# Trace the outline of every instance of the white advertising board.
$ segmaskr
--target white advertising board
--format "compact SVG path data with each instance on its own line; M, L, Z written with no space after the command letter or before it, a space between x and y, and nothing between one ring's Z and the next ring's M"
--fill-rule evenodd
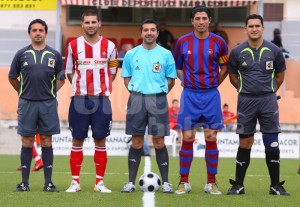
M129 148L131 144L130 140L132 136L126 135L124 131L112 131L110 136L105 139L107 139L106 146L108 155L127 156ZM281 133L279 136L280 158L300 158L299 134L295 133ZM239 141L238 135L233 132L219 132L217 136L218 141L219 157L223 157L232 158L236 157L238 146ZM69 155L72 145L72 139L71 132L67 130L63 130L59 135L54 135L52 139L54 152L57 155ZM255 140L251 152L251 157L256 158L264 158L265 156L264 146L261 133L255 133ZM194 157L204 157L205 149L205 142L203 136L203 132L196 132L196 138L194 144ZM94 144L93 139L90 131L88 137L86 139L83 147L84 155L94 155ZM179 149L177 145L177 153ZM175 154L178 156L178 153Z
M299 134L295 133L279 133L279 138L280 158L300 158L299 151ZM221 132L217 134L217 136L219 153L219 157L236 157L237 149L238 149L239 137L236 133L232 132ZM264 146L261 133L256 133L254 139L254 143L252 147L251 153L251 157L256 158L265 158L265 153ZM194 156L200 157L204 157L205 150L205 144L203 132L197 132L196 137L194 144Z
M130 145L131 136L127 135L123 132L112 132L110 136L106 138L106 147L108 155L122 155L127 156ZM61 134L53 135L52 140L53 149L56 156L57 155L69 155L72 145L72 139L71 132L67 130L63 131L61 131ZM90 131L88 135L89 136L85 140L83 147L83 151L84 155L94 155L94 142Z

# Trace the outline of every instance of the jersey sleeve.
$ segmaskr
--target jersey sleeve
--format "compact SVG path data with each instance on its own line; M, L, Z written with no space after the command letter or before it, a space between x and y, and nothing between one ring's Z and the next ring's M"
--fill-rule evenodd
M131 51L128 51L125 55L123 60L122 69L121 77L126 78L126 77L130 77L132 76L131 63L132 55Z
M66 74L72 74L73 72L74 69L75 71L74 64L72 53L73 53L70 43L69 44L66 51L65 56L64 69L65 67Z
M285 59L281 51L279 49L275 57L275 61L276 60L274 64L275 72L276 73L278 73L286 70L286 66Z
M182 70L183 66L183 59L184 59L183 55L181 51L181 39L177 39L179 40L177 41L173 51L173 57L174 55L176 69L178 69Z
M177 77L176 69L175 64L175 62L171 52L167 51L169 52L166 54L168 62L166 70L166 77L169 78L176 79Z
M238 72L238 61L236 57L237 57L237 51L234 49L233 49L230 54L228 60L227 69L229 73L237 74Z
M114 45L113 46L112 52L110 56L109 62L108 63L108 67L110 71L111 74L115 74L117 73L118 63L118 53L117 49L114 44L114 43L111 42L110 44Z
M20 74L21 63L19 59L20 57L20 51L18 51L15 55L12 61L10 69L8 76L10 78L18 78Z
M227 65L228 61L228 48L227 44L223 38L219 38L221 39L220 46L220 52L219 63L222 65Z
M55 71L56 75L56 79L58 80L62 80L66 79L64 71L63 62L61 55L59 52L56 52L56 62L57 60Z

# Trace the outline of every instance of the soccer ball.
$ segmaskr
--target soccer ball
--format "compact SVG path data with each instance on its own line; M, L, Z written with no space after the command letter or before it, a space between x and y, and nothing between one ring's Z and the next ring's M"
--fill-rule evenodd
M159 190L161 183L160 177L156 174L152 172L150 172L143 174L139 179L139 187L142 192L155 192Z

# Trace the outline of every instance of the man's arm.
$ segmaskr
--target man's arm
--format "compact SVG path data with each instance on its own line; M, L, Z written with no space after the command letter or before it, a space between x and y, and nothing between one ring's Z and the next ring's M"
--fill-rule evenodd
M276 77L277 91L279 89L282 84L284 80L285 75L285 71L281 71L283 72L276 73Z
M62 80L56 80L56 91L60 91L58 90L64 85L65 81L64 79Z
M116 74L111 74L110 77L112 82L115 80L116 76Z
M182 75L183 73L181 69L177 69L177 76L181 81L182 79Z
M222 65L220 68L219 79L219 84L220 86L223 81L224 81L228 74L227 67L226 65Z
M167 78L168 82L168 91L169 93L174 86L175 84L175 79L171 78Z
M74 75L74 70L72 74L67 74L67 77L70 83L72 84L72 80Z
M17 92L18 92L19 87L20 83L19 79L15 78L9 78L9 81L10 83Z
M229 76L231 84L237 89L238 87L238 75L236 74L230 73Z
M131 79L131 77L125 77L124 80L124 84L127 90L130 92L128 89L128 85Z

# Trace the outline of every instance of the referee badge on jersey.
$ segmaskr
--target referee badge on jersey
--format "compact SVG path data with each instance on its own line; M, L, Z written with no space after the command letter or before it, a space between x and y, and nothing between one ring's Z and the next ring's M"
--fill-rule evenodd
M153 70L152 71L156 73L162 72L161 71L161 64L157 63L154 63L153 68Z
M49 58L48 61L48 67L54 68L55 66L55 59L51 58Z
M273 70L273 61L266 61L266 70Z

